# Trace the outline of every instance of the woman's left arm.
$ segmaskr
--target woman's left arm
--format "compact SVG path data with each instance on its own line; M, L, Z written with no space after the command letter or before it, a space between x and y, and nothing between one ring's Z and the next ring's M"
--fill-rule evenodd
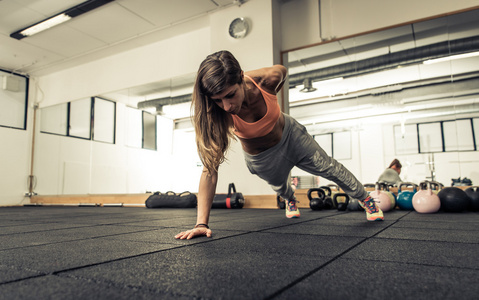
M273 65L273 66L250 71L246 72L246 75L249 75L251 77L266 91L273 94L277 94L281 89L287 77L287 69L282 65Z
M287 77L287 68L282 65L275 65L272 67L273 71L272 77L277 77L271 79L272 83L275 81L276 81L276 85L274 89L275 93L278 93L281 89L282 88Z

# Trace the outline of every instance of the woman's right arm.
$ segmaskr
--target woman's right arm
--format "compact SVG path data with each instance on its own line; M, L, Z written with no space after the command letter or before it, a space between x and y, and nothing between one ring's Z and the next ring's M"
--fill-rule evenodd
M208 224L209 220L210 212L213 200L216 190L218 175L216 171L209 173L206 168L204 168L200 178L199 189L198 193L197 216L197 220L196 224L198 227L192 229L178 234L174 237L177 239L190 239L196 236L201 236L205 235L210 238L213 232L205 226L198 224Z

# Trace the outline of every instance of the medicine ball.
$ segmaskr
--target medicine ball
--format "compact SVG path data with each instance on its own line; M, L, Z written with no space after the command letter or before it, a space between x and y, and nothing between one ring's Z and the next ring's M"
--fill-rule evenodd
M470 199L470 204L469 209L473 211L479 211L479 187L470 187L465 190L465 192L468 196Z
M462 189L455 187L448 187L441 190L438 194L439 198L441 202L441 207L444 211L451 212L461 212L468 209L470 203L470 199L467 195Z

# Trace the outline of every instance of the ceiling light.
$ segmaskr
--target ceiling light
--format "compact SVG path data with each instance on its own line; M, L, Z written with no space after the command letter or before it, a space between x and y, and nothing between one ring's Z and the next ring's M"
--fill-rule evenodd
M449 56L440 58L427 60L422 63L424 64L431 64L436 63L453 60L458 59L466 58L470 57L479 56L479 52L469 52L471 53L466 53L462 54Z
M39 22L35 24L19 30L9 35L11 37L19 40L43 31L65 22L75 17L97 8L115 0L89 0L53 16Z
M71 19L72 18L64 13L61 14L53 17L49 19L43 21L20 32L24 37L33 35L40 32L67 21Z

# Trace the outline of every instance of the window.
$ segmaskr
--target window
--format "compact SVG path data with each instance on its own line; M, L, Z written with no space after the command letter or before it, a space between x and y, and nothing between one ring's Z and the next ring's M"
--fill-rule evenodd
M333 157L338 160L351 159L351 135L350 131L347 131L343 132L337 132L333 134Z
M445 147L445 151L468 151L475 150L473 132L472 128L471 119L466 119L464 120L460 120L443 122L444 141Z
M127 107L126 112L127 120L126 118L127 138L126 145L131 147L140 148L142 147L142 112L137 109Z
M28 78L15 74L5 72L0 70L0 126L25 130L26 128L26 121L28 97Z
M418 143L417 124L408 124L410 125L398 126L394 126L395 146L395 150L397 155L404 154L411 154L418 153Z
M98 141L115 144L116 104L117 103L99 98L94 98L94 121L93 136L93 140Z
M70 136L82 138L86 139L90 139L91 135L91 119L92 113L91 98L87 98L80 100L74 101L69 103L69 118L68 135Z
M337 159L351 159L351 133L348 131L344 132L340 132L317 135L313 136L315 140L328 155Z
M442 134L441 123L437 122L436 123L432 123L418 124L419 144L419 152L422 153L439 152L443 152L443 145Z
M332 134L330 133L327 134L315 135L314 138L316 141L325 152L330 156L334 155L333 154L333 145Z
M145 149L155 150L157 149L156 140L156 130L157 126L156 121L156 115L151 114L147 112L143 111L142 113L143 119L143 132L142 147Z
M478 146L479 138L479 118L474 118L473 121L473 126L474 138L475 150L478 150L479 144Z
M40 131L43 133L55 134L115 144L116 112L116 103L111 101L99 98L86 98L79 100L42 108L41 111ZM141 127L138 130L140 133Z
M68 113L68 103L61 104L47 107L41 109L41 114L40 131L44 133L48 133L62 135L67 135Z

